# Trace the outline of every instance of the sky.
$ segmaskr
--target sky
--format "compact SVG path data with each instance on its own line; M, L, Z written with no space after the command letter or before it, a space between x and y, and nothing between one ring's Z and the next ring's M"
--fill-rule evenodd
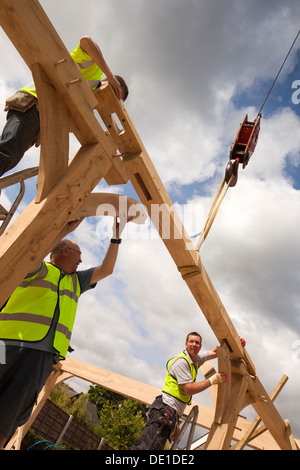
M125 106L190 236L201 231L228 162L230 148L244 115L254 120L299 29L300 4L298 0L163 0L151 2L144 0L51 0L40 0L41 4L69 51L75 48L83 35L90 35L99 45L112 70L126 79L130 91ZM268 393L271 393L284 374L290 378L276 401L276 406L284 419L289 419L296 438L300 438L300 412L299 399L300 377L300 271L300 39L299 37L262 111L261 129L256 149L245 169L240 168L237 186L229 189L210 232L200 252L202 261L239 335L247 340L246 348ZM72 357L159 388L163 386L166 360L183 350L186 333L196 330L203 335L203 350L209 350L218 345L217 339L181 277L167 250L149 221L138 231L135 226L125 229L114 274L80 299L72 340ZM79 244L83 254L82 269L100 264L109 244L111 219L87 218L71 236ZM0 49L3 65L0 71L0 100L3 109L5 99L31 80L31 73L5 34L0 29ZM116 187L101 181L96 189L138 198L130 183ZM38 165L39 149L28 150L16 170ZM35 180L29 180L19 212L35 197ZM12 199L15 189L2 191L0 202L6 207ZM206 391L196 397L196 401L211 406L210 393ZM71 135L70 156L80 147ZM251 406L245 413L249 420L257 415ZM5 121L5 112L0 114L1 128ZM86 386L75 381L75 389Z

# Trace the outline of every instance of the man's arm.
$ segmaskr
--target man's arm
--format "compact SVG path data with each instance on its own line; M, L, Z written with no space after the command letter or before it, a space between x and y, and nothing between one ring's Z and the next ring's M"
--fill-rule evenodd
M182 384L183 389L185 393L189 396L191 396L201 392L205 390L211 386L210 381L207 379L201 382L193 382L185 384Z
M221 372L217 372L211 377L210 378L200 382L194 382L183 384L182 385L183 388L186 394L190 396L194 395L203 391L208 388L212 385L224 384L227 380L227 374Z
M207 360L213 359L217 358L217 348L216 346L213 350L209 351Z
M119 243L110 243L106 254L101 265L95 267L94 271L91 278L90 284L92 285L108 276L112 274L114 269L118 254L119 247ZM113 233L113 238L119 241L122 231L126 225L125 217L120 217L120 222L118 222L116 218ZM127 222L131 220L133 218L128 218Z
M105 60L101 50L97 43L89 36L85 36L80 39L80 45L83 50L90 56L103 72L106 76L110 84L111 84L118 99L121 99L122 95L122 88L120 84L110 69L110 68Z
M106 254L103 260L102 264L96 267L95 268L91 278L90 283L92 285L98 282L108 276L112 274L114 269L118 254L119 244L114 243L110 243Z

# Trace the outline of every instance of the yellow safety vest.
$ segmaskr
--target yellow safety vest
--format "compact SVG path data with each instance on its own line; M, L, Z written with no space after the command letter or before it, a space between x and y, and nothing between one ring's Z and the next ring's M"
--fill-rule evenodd
M78 66L83 77L85 79L92 90L95 90L100 83L103 75L103 71L99 67L93 60L90 55L85 52L81 47L79 43L76 49L72 51L70 55L73 60Z
M95 90L99 85L103 76L103 71L99 67L87 53L83 51L79 43L76 49L73 50L70 54L73 60L77 65L83 77L88 84L91 90ZM34 82L27 85L20 89L25 91L37 98L37 94Z
M191 402L191 396L187 395L184 391L182 386L178 384L176 378L171 375L169 371L174 362L180 358L184 358L189 364L193 382L195 382L197 376L198 368L198 361L195 368L194 364L190 360L187 355L183 352L172 358L168 361L166 366L167 368L167 373L162 391L168 394L173 396L178 399L182 402L188 404Z
M0 316L0 338L3 339L33 342L37 342L43 340L49 332L57 305L59 309L59 316L55 331L53 346L59 353L60 357L66 357L77 309L77 304L81 291L77 274L65 274L61 279L61 270L49 263L43 262L41 270L36 274L25 278L12 294L8 301L1 311Z
M34 82L31 82L31 83L21 88L20 91L24 91L32 95L37 99L37 93L36 91Z

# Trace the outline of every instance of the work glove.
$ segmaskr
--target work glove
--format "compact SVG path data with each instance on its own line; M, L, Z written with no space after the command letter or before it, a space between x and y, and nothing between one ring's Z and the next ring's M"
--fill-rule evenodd
M245 347L246 343L245 339L244 338L240 338L242 347Z
M228 377L226 373L225 373L220 372L216 373L211 377L207 380L209 380L211 385L222 384L226 382Z

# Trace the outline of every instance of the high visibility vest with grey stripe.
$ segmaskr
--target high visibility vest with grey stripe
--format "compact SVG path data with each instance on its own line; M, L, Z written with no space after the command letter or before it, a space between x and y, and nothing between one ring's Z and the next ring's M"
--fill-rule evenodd
M66 274L61 277L61 270L49 263L43 262L41 270L37 274L25 278L12 294L8 301L0 313L0 339L6 339L35 342L44 339L48 332L52 323L55 310L58 305L59 311L59 317L56 327L53 345L62 358L66 356L75 318L77 308L77 304L80 294L80 285L76 273L72 274Z
M82 76L87 83L90 88L94 91L100 85L103 76L103 72L91 57L81 49L80 42L76 49L71 52L71 57L78 67ZM37 94L34 82L21 88L21 90L25 91L37 98Z
M183 352L172 358L167 362L167 373L162 391L172 396L173 396L183 403L190 404L192 397L187 395L184 391L183 387L179 385L175 377L170 374L170 368L178 359L182 358L186 360L189 365L190 371L191 371L192 381L195 382L199 366L198 361L196 364L196 368L194 365L189 359L187 355Z
M76 63L79 68L81 73L85 79L91 89L94 90L100 85L101 81L101 80L97 78L95 79L92 78L92 75L94 75L93 70L94 68L96 73L95 76L102 76L102 72L98 67L93 60L88 60L78 63L77 61Z

